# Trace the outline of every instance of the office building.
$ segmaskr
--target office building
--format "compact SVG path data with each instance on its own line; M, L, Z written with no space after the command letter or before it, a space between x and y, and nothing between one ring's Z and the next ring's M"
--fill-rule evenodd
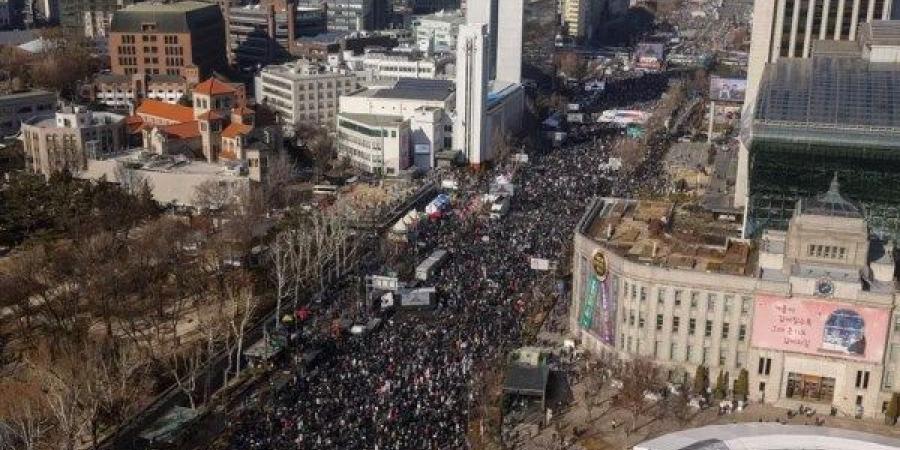
M4 137L16 134L20 131L22 122L35 116L51 113L56 109L57 93L41 90L33 90L10 94L0 95L0 137Z
M377 84L387 81L395 81L401 78L432 79L446 78L445 68L453 62L452 57L447 55L435 56L428 56L418 51L400 51L386 50L379 48L369 48L359 55L354 55L352 51L344 51L336 61L329 58L330 62L335 62L338 66L342 65L350 70L363 82L367 84Z
M412 26L414 30L416 47L421 51L438 53L447 52L455 52L459 26L466 22L465 16L458 11L447 11L441 10L433 14L413 17Z
M83 13L84 36L91 39L100 39L108 37L113 16L114 16L114 11L92 10Z
M152 2L139 3L118 11L114 14L110 30L109 47L112 73L122 75L146 74L153 75L178 75L193 83L210 76L215 71L220 71L227 67L225 22L219 7L214 4L191 1L164 4Z
M28 170L48 177L54 173L66 170L76 172L86 169L88 159L103 158L124 150L127 145L125 129L125 116L107 112L95 112L79 106L67 106L55 112L47 112L23 121L21 131L21 139L26 157L26 166Z
M389 0L327 0L328 18L328 31L372 31L386 28L392 16L392 5Z
M502 140L520 131L524 108L524 93L521 84L523 10L523 0L512 0L500 2L495 0L488 2L468 3L467 24L459 28L456 67L457 98L456 121L454 127L454 147L463 153L470 164L478 165L492 161L495 150Z
M488 79L494 79L496 71L497 55L497 48L496 31L498 27L498 18L499 0L485 0L481 1L474 1L467 5L465 12L466 19L466 23L470 25L481 24L486 26L486 38L487 69Z
M324 7L298 6L294 0L267 0L256 4L231 7L227 11L229 51L231 59L242 67L246 67L284 62L292 59L292 51L296 40L302 37L314 36L325 32L327 19Z
M176 75L149 75L141 73L132 75L103 74L96 76L92 85L90 97L92 101L115 108L124 110L141 103L142 99L147 98L175 104L189 92L187 81L183 77Z
M852 41L857 38L859 24L876 20L886 20L891 18L892 0L759 0L754 3L751 49L748 67L748 78L747 101L749 105L755 100L759 82L766 64L784 57L808 57L816 40Z
M801 199L786 231L769 230L758 242L729 238L723 223L690 212L695 206L665 202L602 198L593 202L575 230L573 266L573 302L569 312L570 327L590 352L611 352L625 358L646 357L660 365L670 381L680 383L689 379L701 365L709 369L710 379L727 372L734 381L743 369L749 373L749 400L788 408L800 403L827 414L833 406L846 414L880 418L896 386L900 357L900 312L896 308L894 244L873 239L860 207L844 197L836 179L813 196Z
M485 151L486 138L485 119L488 82L488 50L489 40L486 24L467 24L460 26L456 62L457 66L456 83L457 94L456 99L456 120L454 126L454 146L461 150L469 163L477 165L490 159L481 153Z
M511 83L521 83L524 18L524 0L504 0L499 2L497 14L500 16L497 22L496 40L496 49L495 80Z
M899 21L876 21L862 26L861 39L853 42L819 41L810 58L782 58L768 65L763 74L755 104L748 109L743 118L735 197L746 205L744 233L748 236L758 235L768 228L785 229L796 208L798 197L809 196L837 172L843 182L845 195L862 204L872 231L882 236L900 236L900 112L893 98L899 96L900 58Z
M333 128L338 107L339 97L359 90L359 85L354 75L344 70L330 70L323 65L301 61L279 65L274 65L263 68L255 78L255 97L258 102L267 105L278 113L286 126L291 126L301 123L310 123Z
M587 29L589 25L588 21L591 4L591 0L560 0L559 5L561 22L565 25L566 30L569 36L582 39L590 36Z
M426 80L402 79L386 88L372 88L341 97L337 123L339 155L348 157L354 166L367 172L394 177L414 165L425 171L434 167L434 154L452 147L452 121L449 114L453 106L455 95L452 82L443 80Z

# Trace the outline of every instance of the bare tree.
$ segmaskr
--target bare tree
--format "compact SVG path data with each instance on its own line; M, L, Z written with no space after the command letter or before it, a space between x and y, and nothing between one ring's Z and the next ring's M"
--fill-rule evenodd
M276 329L280 328L281 322L282 301L285 297L289 282L292 275L291 254L291 248L293 244L292 231L282 231L276 235L269 248L269 256L272 266L271 275L275 283L276 293Z
M44 440L52 425L48 412L41 398L42 394L38 385L32 380L22 380L9 377L0 385L0 450L36 450L39 444Z
M614 399L614 404L628 411L631 416L631 424L627 432L633 432L636 428L637 421L642 411L647 405L647 393L654 393L659 387L659 368L651 361L641 358L626 361L622 366L618 377L622 380L622 387Z
M242 368L241 364L246 328L257 309L257 300L252 291L252 287L246 275L239 275L233 278L233 282L226 291L230 305L231 313L230 323L235 340L235 376L240 376Z

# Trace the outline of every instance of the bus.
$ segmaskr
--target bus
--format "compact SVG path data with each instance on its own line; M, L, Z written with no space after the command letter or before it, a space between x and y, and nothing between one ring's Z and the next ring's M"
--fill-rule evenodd
M420 281L428 281L446 260L448 255L447 250L439 249L432 253L432 254L416 267L415 272L415 278Z

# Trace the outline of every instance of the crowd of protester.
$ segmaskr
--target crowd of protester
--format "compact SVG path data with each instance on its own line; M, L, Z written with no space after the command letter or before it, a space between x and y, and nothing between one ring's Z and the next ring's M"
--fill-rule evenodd
M301 348L318 347L324 353L313 371L299 358L289 358L278 368L291 376L273 399L242 410L231 422L231 449L466 449L473 403L478 401L477 374L487 367L502 367L506 353L520 345L534 287L547 280L547 273L530 269L530 257L560 260L572 238L573 229L592 199L615 191L619 196L650 182L651 174L645 170L624 177L604 169L619 132L591 130L591 136L562 147L531 153L528 163L513 167L512 163L481 173L462 171L452 174L459 183L452 209L441 217L420 221L406 256L419 262L436 249L446 249L452 256L427 284L437 288L437 304L432 311L411 313L403 312L382 315L384 322L376 332L364 335L336 334L320 326L304 338ZM498 174L514 174L515 191L508 216L497 219L465 211L465 205L488 191L491 180ZM361 294L352 286L325 300L315 315L329 319L351 310ZM376 305L368 305L369 314L383 314Z

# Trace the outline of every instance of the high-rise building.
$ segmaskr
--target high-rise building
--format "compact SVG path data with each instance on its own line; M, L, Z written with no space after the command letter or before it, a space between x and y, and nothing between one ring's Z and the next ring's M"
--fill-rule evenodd
M58 18L61 26L71 28L83 28L85 25L85 19L84 12L89 11L97 13L111 13L123 8L133 3L133 0L41 0L36 3L42 15L49 20L54 20Z
M472 164L480 164L486 160L482 154L485 141L485 131L486 101L488 82L488 69L489 61L488 54L489 38L487 25L480 23L471 23L460 26L457 48L456 103L456 122L454 126L454 145L465 153L466 159Z
M487 25L486 48L488 63L487 70L489 79L493 79L496 68L495 66L497 57L497 43L495 37L498 24L498 0L481 0L469 3L465 12L466 16L466 23L471 24L482 24Z
M374 30L384 28L391 15L392 6L387 0L327 0L328 18L328 31L351 31Z
M835 175L839 176L843 186L842 192L861 206L874 234L895 238L900 236L900 106L894 99L900 94L900 21L874 21L860 26L859 40L852 42L818 41L809 58L782 58L766 66L761 79L756 102L743 117L736 196L742 196L746 206L745 235L754 236L768 229L784 229L797 211L799 197L811 195Z
M208 77L215 71L223 70L226 66L226 41L225 22L219 7L215 4L188 1L184 2L164 4L156 3L139 3L115 12L110 28L109 49L112 73L124 75L144 74L157 75L161 74L181 76L193 83Z
M451 52L455 51L458 31L459 26L465 22L465 17L457 11L440 11L433 14L414 17L412 23L415 34L416 44L420 51L441 52Z
M257 4L231 7L227 9L229 51L231 59L242 66L255 64L266 65L291 60L291 50L295 41L300 37L314 36L326 30L326 14L324 6L298 6L295 0L265 0Z
M748 104L755 100L759 82L766 64L784 57L809 57L814 40L856 40L858 24L883 19L890 19L893 0L758 0L754 3L752 38L748 70L748 85L746 97Z
M255 78L255 97L258 102L266 104L281 115L284 124L292 126L301 123L311 123L323 126L333 126L337 110L339 98L359 89L359 85L354 75L346 71L330 71L318 64L299 61L280 65L273 65L263 68Z
M504 0L499 2L497 14L498 15L496 37L496 52L495 79L511 83L521 83L522 65L523 32L524 24L524 0Z

